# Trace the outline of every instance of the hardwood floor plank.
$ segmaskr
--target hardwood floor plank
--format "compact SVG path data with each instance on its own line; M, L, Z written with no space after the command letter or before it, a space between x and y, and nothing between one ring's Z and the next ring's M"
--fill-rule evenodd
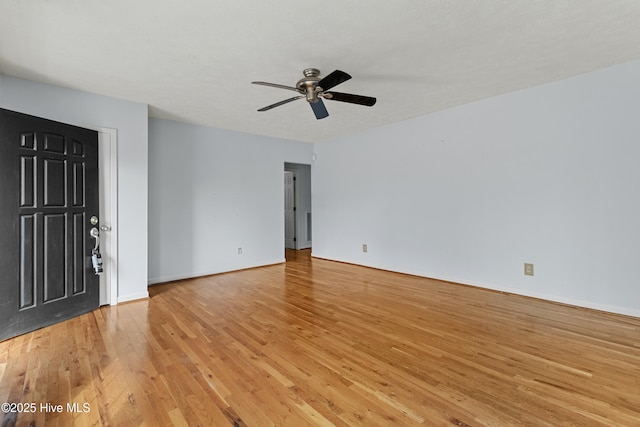
M366 426L401 425L448 426L640 426L640 319L589 310L455 284L311 258L308 251L287 252L288 263L152 286L149 299L99 309L92 313L0 343L0 402L64 405L64 411L0 414L4 423L20 426L114 425L183 426ZM66 404L89 404L90 412L67 411Z

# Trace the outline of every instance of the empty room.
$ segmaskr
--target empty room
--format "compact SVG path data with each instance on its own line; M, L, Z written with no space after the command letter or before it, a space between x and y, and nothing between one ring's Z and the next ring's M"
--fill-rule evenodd
M0 427L15 426L640 426L640 281L637 270L640 247L640 2L617 0L506 1L272 1L101 2L0 0Z

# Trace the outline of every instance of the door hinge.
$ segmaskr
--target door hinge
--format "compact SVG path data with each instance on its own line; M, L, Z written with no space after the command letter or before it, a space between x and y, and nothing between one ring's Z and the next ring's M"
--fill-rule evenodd
M293 240L295 243L297 240L297 238L294 237Z

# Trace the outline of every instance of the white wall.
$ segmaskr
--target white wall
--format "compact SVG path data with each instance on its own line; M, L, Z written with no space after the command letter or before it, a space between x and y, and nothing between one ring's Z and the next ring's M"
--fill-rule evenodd
M538 87L501 96L316 145L317 160L313 164L314 256L487 287L594 308L640 316L640 280L637 269L640 253L640 62L634 62ZM523 276L523 262L535 263L535 277ZM368 253L362 253L362 243L368 244Z
M165 120L151 119L149 123L149 208L149 276L152 283L223 272L284 261L284 194L283 171L285 162L310 163L314 147L309 144L276 139ZM238 254L238 248L242 248L242 254Z
M118 301L121 302L148 296L147 287L147 138L148 120L147 105L102 96L74 90L4 76L0 76L0 107L36 116L94 129L99 127L116 128L118 133L119 231L119 278Z

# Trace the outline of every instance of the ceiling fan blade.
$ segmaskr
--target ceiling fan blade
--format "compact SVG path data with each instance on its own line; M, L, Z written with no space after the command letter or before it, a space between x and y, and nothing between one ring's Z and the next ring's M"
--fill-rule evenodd
M259 81L253 81L252 84L267 86L284 89L291 90L301 93L303 93L295 87L265 82Z
M335 92L324 92L323 95L326 99L351 103L367 106L373 106L376 102L376 98L372 97L365 96L345 93Z
M267 106L262 108L258 110L257 111L261 112L270 110L271 109L285 104L296 100L302 98L306 97L302 95L299 96L296 96Z
M352 78L350 75L340 70L336 70L331 73L320 80L316 85L320 87L325 91L346 81Z
M309 103L315 115L318 120L321 119L325 118L329 116L329 114L322 100L318 98L317 102L311 102Z

